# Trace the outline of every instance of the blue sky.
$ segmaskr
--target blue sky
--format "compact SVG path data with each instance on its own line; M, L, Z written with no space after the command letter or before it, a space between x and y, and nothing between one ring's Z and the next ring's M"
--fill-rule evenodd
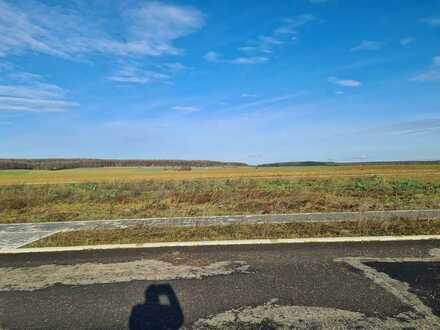
M436 0L368 0L188 1L132 1L80 0L64 1L0 0L0 157L72 157L174 159L210 159L257 163L277 161L312 160L356 161L373 160L440 159L440 2Z

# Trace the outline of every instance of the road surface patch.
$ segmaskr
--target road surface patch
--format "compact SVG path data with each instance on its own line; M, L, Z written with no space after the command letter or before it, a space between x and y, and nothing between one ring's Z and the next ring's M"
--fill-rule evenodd
M411 262L370 262L366 264L380 272L388 274L392 278L407 283L409 286L409 291L417 295L424 304L431 308L433 312L436 316L440 317L440 262L427 262L413 261Z
M412 310L395 315L377 317L353 311L324 307L285 305L277 305L277 299L272 299L269 303L255 307L247 306L212 315L198 320L189 326L188 329L207 329L212 330L219 329L242 329L246 330L255 329L337 329L440 329L440 299L439 295L440 279L440 258L355 258L350 257L337 259L334 261L347 263L378 285L395 296L404 304L409 306ZM437 251L430 250L431 255Z
M57 265L53 264L34 267L10 267L0 268L0 291L32 291L49 287L56 284L71 285L85 285L126 282L135 280L156 281L162 281L180 279L201 279L206 277L224 275L230 275L236 273L246 273L249 269L249 265L243 261L225 261L215 262L204 266L184 265L175 265L171 263L158 260L143 259L129 262L111 263L104 264L100 263L87 263L71 265Z
M337 262L345 262L378 285L397 297L402 303L412 308L419 317L431 323L440 329L440 317L434 313L433 307L438 307L438 302L430 300L426 305L426 286L423 285L421 290L416 294L414 288L410 287L412 273L408 269L415 265L419 265L419 269L413 270L417 273L425 271L433 271L435 272L427 277L424 282L431 282L432 285L437 277L437 285L439 281L436 270L439 266L431 266L440 264L440 258L366 258L348 257L336 259ZM405 271L402 267L407 268L405 276L398 276L400 271Z
M215 330L240 329L244 330L259 329L438 329L438 325L428 320L411 313L402 313L393 317L380 318L376 317L369 317L362 313L332 308L303 306L282 306L274 304L266 304L255 307L246 307L232 310L217 314L204 319L200 319L187 328L192 329L204 329Z

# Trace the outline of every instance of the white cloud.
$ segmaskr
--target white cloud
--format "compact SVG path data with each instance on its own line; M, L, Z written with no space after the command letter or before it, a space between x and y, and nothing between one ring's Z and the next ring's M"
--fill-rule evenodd
M63 89L55 85L40 83L36 84L28 85L19 85L15 84L7 85L0 85L0 96L4 96L20 98L43 99L61 99L64 97L65 93Z
M240 56L236 58L232 59L223 59L222 55L216 52L212 51L206 53L204 57L205 60L209 62L218 63L240 64L247 65L260 64L268 61L269 59L268 57L264 56Z
M11 86L0 85L0 111L13 111L36 112L49 112L64 111L78 105L77 103L64 100L59 94L55 94L52 98L53 88L46 89L44 86L35 86L9 85Z
M41 82L45 79L40 75L27 72L14 72L9 74L8 73L8 78L12 80L24 83L33 82Z
M119 61L121 66L106 78L112 81L130 84L143 84L168 81L175 75L182 71L188 69L186 66L178 62L165 63L154 65L148 65L149 68L144 68L140 62L132 61Z
M349 50L354 51L373 51L381 49L383 45L381 42L365 40L363 40L359 45L354 47Z
M340 95L346 94L342 91L336 91L335 94Z
M433 63L431 68L425 72L418 74L409 80L422 82L433 81L439 81L440 79L440 56L435 56L433 59Z
M282 25L275 30L276 35L277 34L292 34L296 35L298 33L298 29L303 26L309 23L317 20L317 19L314 15L310 14L303 14L293 18L287 18L282 20Z
M196 107L192 106L185 106L177 105L172 107L173 110L183 113L192 113L200 111L200 109Z
M249 98L257 97L257 96L256 94L248 93L244 93L240 95L242 96L240 97Z
M7 76L8 83L0 85L0 111L44 112L51 112L64 111L77 106L77 103L66 100L66 91L57 85L51 84L44 82L44 78L35 74L24 72L17 72Z
M244 47L239 47L238 50L244 52L253 52L258 50L258 48L254 46L242 46Z
M11 53L15 54L30 51L69 58L90 53L98 53L124 56L133 55L144 55L157 56L165 54L179 54L179 49L174 48L173 41L181 37L189 34L203 26L204 18L202 14L194 8L151 2L126 10L121 11L117 18L121 24L122 29L118 31L118 37L111 35L100 22L87 19L89 13L80 5L71 7L70 10L64 10L60 7L44 5L40 3L32 2L32 6L24 3L14 4L0 0L0 57Z
M164 81L170 79L170 75L163 73L149 70L145 70L134 65L125 65L117 71L108 78L109 80L119 82L125 83L140 84L144 84L154 82Z
M289 100L304 94L303 92L298 92L296 93L290 94L261 99L251 102L244 103L237 105L232 106L226 109L226 110L231 111L239 111L251 108L254 109L273 105L274 104L285 102Z
M224 59L220 54L213 51L208 52L204 57L206 61L219 63L240 64L246 65L251 64L258 64L266 62L271 59L271 54L275 52L278 48L285 46L289 44L294 44L298 39L299 29L303 26L311 22L316 20L315 16L308 14L304 14L293 18L282 19L280 24L273 32L268 35L261 35L257 36L253 39L249 40L237 49L244 55L229 59Z
M276 45L280 45L284 43L284 42L274 37L268 36L260 36L259 38L262 43Z
M158 1L145 4L138 8L129 11L127 17L132 23L130 30L133 37L140 43L156 49L159 53L171 51L171 54L175 50L171 43L174 40L189 34L203 26L204 22L204 17L199 11L191 7L185 7L159 3Z
M356 87L361 86L361 82L354 80L338 80L337 83L338 84L342 86L349 87Z
M422 82L431 81L436 81L440 80L440 70L432 69L432 70L419 74L415 76L410 80L414 81L418 81Z
M350 79L339 79L335 77L329 77L328 80L329 82L340 86L347 87L359 87L363 84L359 81Z
M44 99L23 98L3 96L0 96L0 110L14 110L40 112L62 111L67 108L72 107L76 105L75 103L62 100Z
M167 63L163 64L163 66L164 68L172 73L175 73L183 71L188 69L186 66L181 63L177 62L173 62L175 63Z
M413 37L407 37L400 39L400 44L403 46L409 45L410 44L414 42L415 42L415 38Z
M257 56L253 57L238 57L229 61L229 63L234 64L245 64L250 65L263 63L268 61L269 59L268 57L260 56Z
M426 24L432 27L440 27L440 17L426 17L428 18L423 18L420 20L421 22Z
M204 55L204 59L209 62L215 62L220 61L221 55L219 53L212 51L210 51Z

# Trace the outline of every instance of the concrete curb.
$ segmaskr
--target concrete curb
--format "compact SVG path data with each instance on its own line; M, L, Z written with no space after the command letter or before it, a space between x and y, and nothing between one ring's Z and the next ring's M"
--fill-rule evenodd
M96 245L84 246L62 247L32 248L28 248L4 250L0 250L0 254L19 254L36 253L59 252L77 251L100 250L127 249L156 248L179 247L192 247L215 246L253 245L284 244L325 243L339 243L362 242L383 242L406 241L440 240L440 235L413 235L411 236L375 236L353 237L308 238L290 239L263 239L241 240L207 241L177 242L150 243L136 244L118 244Z

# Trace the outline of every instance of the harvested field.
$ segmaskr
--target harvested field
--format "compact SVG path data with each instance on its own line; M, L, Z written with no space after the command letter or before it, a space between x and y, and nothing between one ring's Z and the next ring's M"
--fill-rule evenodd
M371 166L363 168L354 166L345 169L341 167L301 168L273 168L268 172L264 170L251 168L234 168L212 169L174 172L161 169L138 169L151 179L135 180L128 175L114 175L120 171L124 173L127 169L107 169L73 170L50 172L46 175L66 176L65 172L78 174L86 173L82 178L107 178L102 181L97 180L83 183L43 184L26 184L32 182L32 177L44 174L33 173L38 171L25 172L19 176L25 183L0 185L0 223L7 223L106 219L193 216L260 214L307 212L356 211L406 209L429 209L440 208L440 166L402 165L395 167ZM198 171L207 175L235 173L232 178L197 178ZM263 173L276 173L279 177L264 176ZM249 173L258 173L262 177L248 177ZM175 179L164 179L164 175L176 175ZM287 173L302 173L302 176L284 175ZM387 172L391 175L379 175L374 172ZM114 173L113 180L109 180L108 173ZM242 178L237 173L244 170ZM5 179L10 174L1 173Z
M440 165L360 165L356 166L305 166L283 167L223 167L195 168L190 171L181 171L177 168L145 167L84 168L54 171L40 170L0 170L0 185L35 184L78 183L91 182L100 182L152 180L183 180L206 179L259 178L323 178L344 177L381 176L395 178L414 178L436 180L440 180Z

